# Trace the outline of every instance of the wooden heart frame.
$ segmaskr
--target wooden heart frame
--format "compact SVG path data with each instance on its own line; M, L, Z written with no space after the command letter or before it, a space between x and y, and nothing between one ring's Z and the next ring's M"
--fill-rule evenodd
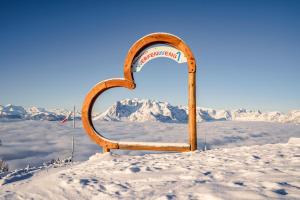
M188 151L193 151L197 149L197 138L196 115L196 64L195 59L189 47L185 44L183 40L176 36L166 33L152 33L140 39L135 43L133 44L128 53L124 65L124 78L118 78L105 80L98 83L90 90L85 99L82 108L82 120L83 126L90 138L103 148L103 152L108 152L112 149L135 150L173 151L183 152ZM137 86L134 81L132 66L134 60L144 49L157 44L163 44L171 46L183 52L187 59L188 71L188 119L189 143L162 143L140 142L130 142L114 141L106 138L96 131L93 125L92 118L92 108L97 98L106 90L117 87L124 87L129 89L133 89Z

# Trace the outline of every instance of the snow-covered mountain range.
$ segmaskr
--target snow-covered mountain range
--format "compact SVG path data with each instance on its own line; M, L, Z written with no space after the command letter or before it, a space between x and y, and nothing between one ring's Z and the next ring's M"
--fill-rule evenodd
M188 107L184 106L174 106L167 102L163 102L151 100L139 99L124 99L123 101L118 101L104 112L96 117L94 120L117 121L137 121L141 122L146 121L173 122L187 122L188 118ZM198 107L196 112L197 114L197 122L208 121L224 121L228 120L241 121L262 121L281 122L285 122L300 123L300 110L294 110L289 112L285 114L280 112L269 112L253 111L244 109L230 110L218 110L207 108L202 108Z
M0 119L9 119L30 120L38 120L57 121L62 120L71 112L65 109L51 109L49 110L44 108L32 107L26 109L21 106L16 106L11 104L7 104L9 105L3 106L0 105ZM76 117L80 118L80 114L76 112Z
M188 108L185 106L174 106L167 102L162 102L153 100L139 99L123 99L125 100L118 101L110 107L104 112L95 116L93 120L112 121L135 121L140 122L149 121L168 122L185 123L188 119ZM197 122L208 121L225 121L229 120L238 121L260 121L300 123L300 110L293 110L287 113L275 112L265 112L242 109L232 110L218 110L207 108L203 108L197 107ZM0 119L17 119L40 120L58 121L63 119L68 115L70 111L63 109L55 109L49 110L42 108L33 107L26 109L21 106L15 106L10 104L5 106L0 106ZM76 113L76 117L80 118L80 112Z

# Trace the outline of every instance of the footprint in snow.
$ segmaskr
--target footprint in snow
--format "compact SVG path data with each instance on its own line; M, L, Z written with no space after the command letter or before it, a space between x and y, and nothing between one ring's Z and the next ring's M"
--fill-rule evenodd
M206 180L194 180L193 183L198 184L202 184L206 183Z
M98 183L98 180L93 178L93 179L90 180L94 183Z
M167 194L166 196L167 200L171 200L176 199L176 195L174 194Z
M289 187L294 187L292 188L300 189L300 187L290 184L287 182L278 182L278 185Z
M276 189L278 190L273 190L274 193L281 195L287 195L288 194L285 189Z
M235 185L244 186L244 183L240 181L237 181L233 182Z
M153 171L150 167L146 166L148 167L144 167L144 170L149 172Z
M141 171L141 169L139 167L135 166L128 168L126 171L130 173L137 173Z
M90 180L86 179L80 179L80 181L79 181L81 185L85 185L83 186L89 185Z
M210 175L212 173L209 171L202 174L206 175L204 176Z

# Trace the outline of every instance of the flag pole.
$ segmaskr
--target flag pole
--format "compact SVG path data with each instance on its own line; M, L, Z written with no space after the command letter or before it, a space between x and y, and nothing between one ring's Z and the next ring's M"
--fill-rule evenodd
M73 163L74 151L74 146L75 148L74 141L74 133L73 131L72 138L72 149L71 160ZM75 106L74 104L73 113L73 129L75 129L75 114L76 108L75 110Z
M208 150L207 149L206 142L206 134L204 130L204 151Z
M75 106L74 104L73 113L73 127L75 130Z

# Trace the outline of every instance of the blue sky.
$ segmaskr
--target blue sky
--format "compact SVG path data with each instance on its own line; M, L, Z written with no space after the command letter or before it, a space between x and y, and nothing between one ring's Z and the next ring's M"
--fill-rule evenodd
M182 38L191 48L196 58L198 67L197 78L197 94L198 106L231 109L235 108L260 109L264 111L278 110L283 111L300 108L300 44L299 40L300 30L300 1L145 1L12 1L0 0L0 104L11 103L24 106L71 108L75 104L79 109L86 94L94 84L106 78L123 77L123 63L127 52L131 45L142 36L154 32L169 32ZM160 58L152 61L145 66L141 72L135 74L137 89L133 91L122 89L109 90L97 103L96 108L100 110L117 100L136 97L169 101L173 104L187 104L187 68L184 64L180 65L171 60Z

